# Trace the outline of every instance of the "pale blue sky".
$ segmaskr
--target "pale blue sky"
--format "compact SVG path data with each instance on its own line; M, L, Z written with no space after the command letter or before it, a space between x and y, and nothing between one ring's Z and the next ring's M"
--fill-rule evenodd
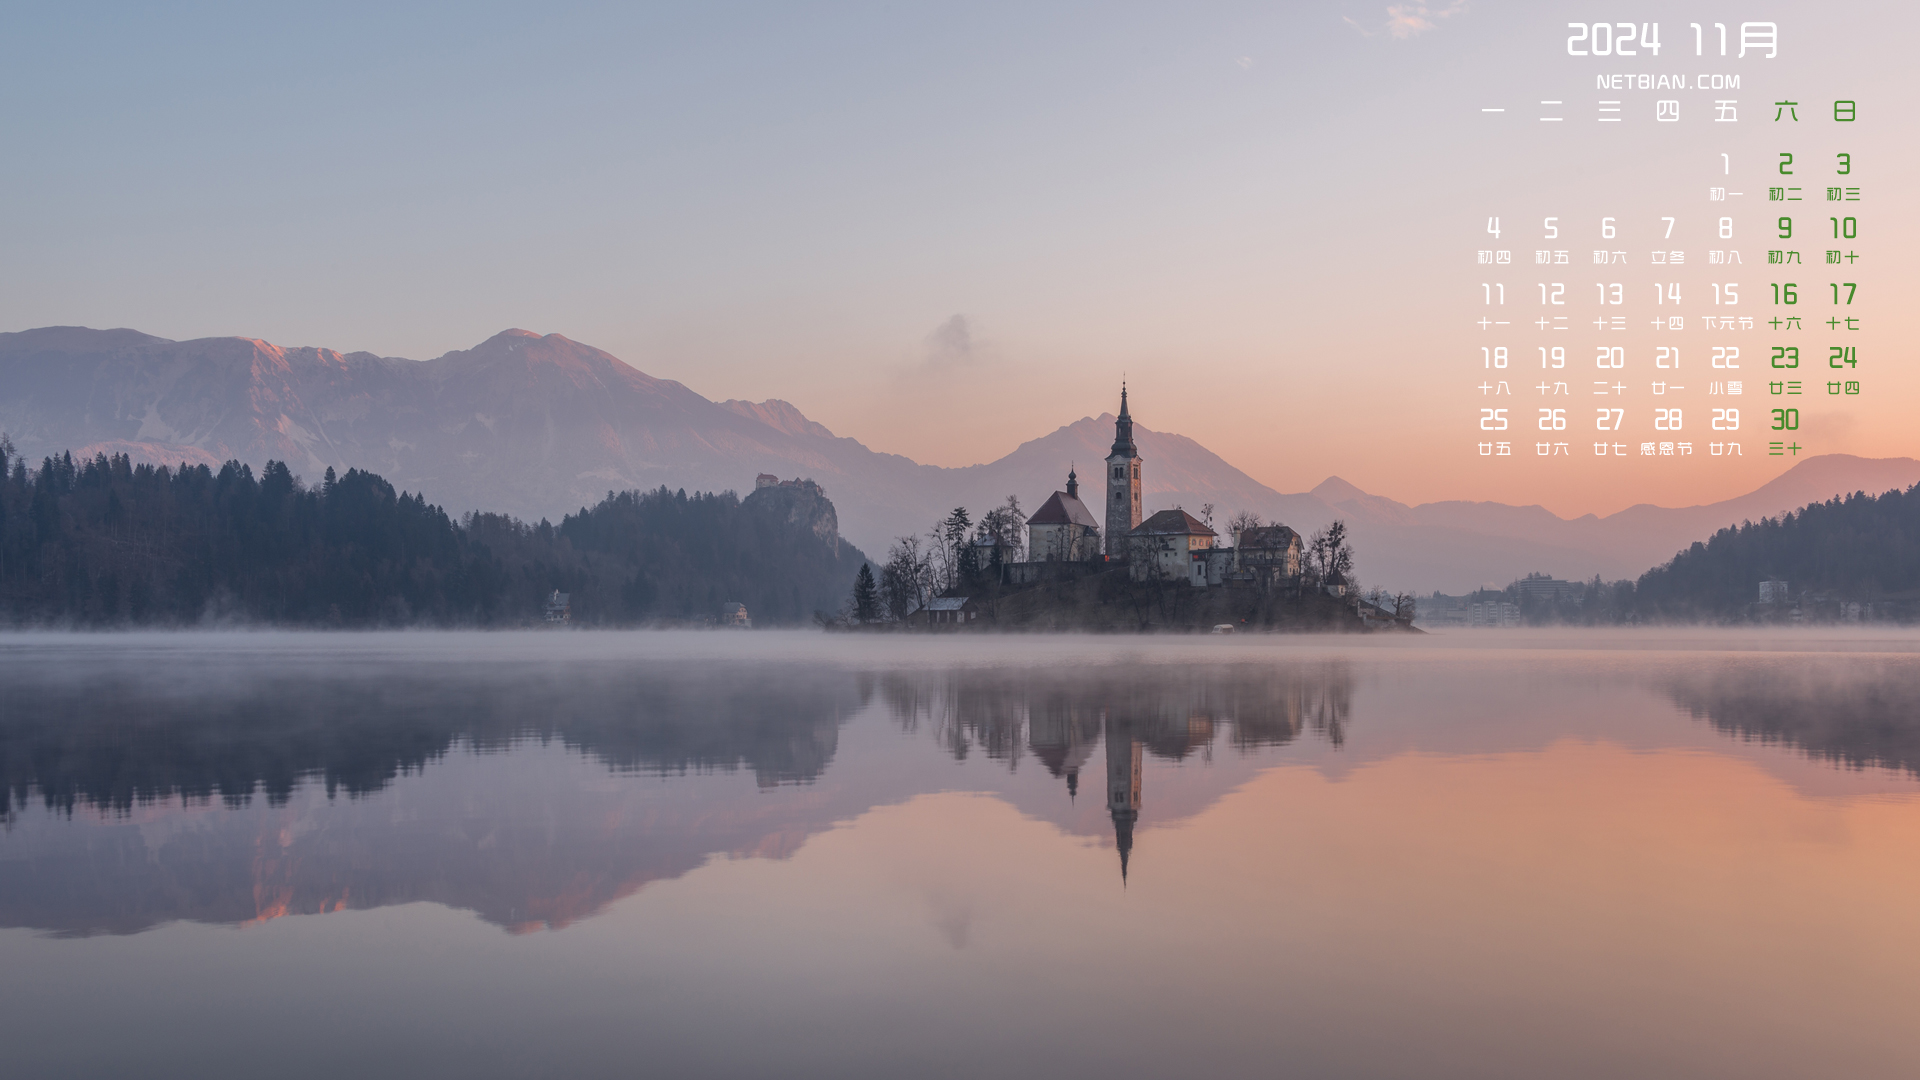
M131 327L174 338L224 334L421 358L468 346L507 326L567 334L715 398L783 396L845 435L944 465L982 460L1102 407L1123 369L1142 390L1144 422L1199 437L1269 484L1296 491L1332 472L1401 498L1526 496L1438 480L1365 447L1334 445L1321 401L1386 401L1418 330L1405 313L1432 310L1431 223L1492 178L1459 136L1475 94L1517 93L1555 63L1559 4L1396 5L1431 29L1395 36L1386 4L830 4L314 6L13 4L0 11L0 246L0 330L58 323ZM1617 16L1667 18L1669 43L1688 33L1671 6L1630 3ZM959 315L972 353L933 347L933 334Z

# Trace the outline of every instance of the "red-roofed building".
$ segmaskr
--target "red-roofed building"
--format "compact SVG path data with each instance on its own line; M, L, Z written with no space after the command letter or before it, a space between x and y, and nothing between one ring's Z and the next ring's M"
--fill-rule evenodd
M1100 558L1100 531L1098 521L1079 498L1077 474L1070 470L1066 491L1055 491L1027 521L1029 532L1029 560L1035 562L1090 562Z

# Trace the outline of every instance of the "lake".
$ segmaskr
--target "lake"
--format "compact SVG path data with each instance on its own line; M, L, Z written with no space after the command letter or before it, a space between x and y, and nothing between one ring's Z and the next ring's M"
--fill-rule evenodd
M1909 1077L1920 1067L1920 634L1668 631L1459 633L1421 638L856 636L793 632L0 635L0 1045L13 1076L769 1077Z

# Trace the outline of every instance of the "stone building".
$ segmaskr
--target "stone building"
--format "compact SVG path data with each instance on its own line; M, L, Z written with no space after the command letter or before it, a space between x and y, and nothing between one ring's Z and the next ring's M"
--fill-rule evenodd
M755 492L770 488L791 488L806 492L816 497L824 498L824 489L816 482L811 479L796 478L792 480L782 480L777 476L766 472L756 475Z
M1178 508L1158 512L1131 530L1127 536L1127 556L1130 578L1136 581L1185 581L1202 588L1208 584L1208 552L1213 548L1218 536L1209 526Z
M1302 543L1297 531L1283 525L1269 525L1243 529L1236 538L1237 568L1242 570L1269 569L1282 576L1296 577L1301 571Z
M1029 560L1035 562L1091 562L1101 558L1099 522L1080 499L1077 474L1070 470L1065 492L1057 491L1027 520L1029 535Z
M1302 568L1303 544L1297 532L1284 524L1242 528L1235 538L1235 546L1227 549L1215 549L1209 552L1208 571L1210 585L1232 585L1256 588L1270 593L1292 587L1298 583Z

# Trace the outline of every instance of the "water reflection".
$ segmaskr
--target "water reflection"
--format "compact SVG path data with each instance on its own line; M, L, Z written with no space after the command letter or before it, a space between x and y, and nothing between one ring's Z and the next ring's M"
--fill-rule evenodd
M907 731L930 731L935 743L963 762L975 749L1015 770L1028 751L1064 785L1070 801L1077 797L1081 770L1092 757L1096 743L1104 742L1107 804L1124 882L1142 807L1144 754L1178 763L1196 754L1209 762L1221 731L1241 755L1290 743L1309 729L1342 747L1356 683L1349 663L1338 661L1277 666L1243 664L1164 668L1132 666L1061 672L967 668L934 676L921 672L889 673L879 678L880 693L896 723Z
M1750 741L1792 747L1813 758L1852 768L1881 767L1920 776L1920 674L1905 666L1825 663L1818 665L1777 663L1743 664L1694 672L1670 682L1668 692L1679 705L1725 734Z
M34 801L68 814L78 806L124 813L175 796L187 804L246 806L258 793L272 806L284 805L302 780L318 781L329 797L370 795L444 757L457 741L479 752L505 751L520 742L556 740L619 771L662 774L748 769L761 787L813 781L833 759L840 725L861 704L860 684L840 673L801 667L765 669L749 680L718 671L626 670L589 666L560 671L472 667L411 678L389 669L357 675L309 676L246 673L187 693L132 676L81 682L11 671L0 695L0 812L11 815Z
M1135 870L1135 833L1198 812L1266 763L1312 745L1346 758L1361 681L1350 661L915 668L868 671L815 664L507 663L410 667L402 659L349 670L230 665L215 679L119 667L92 678L7 664L0 674L0 923L67 934L130 933L180 918L221 924L430 899L514 930L569 926L653 881L680 876L718 855L786 856L819 832L878 807L954 786L952 765L967 766L966 788L992 791L1072 834L1111 837L1122 885ZM1712 664L1655 682L1678 704L1731 736L1793 746L1823 760L1920 772L1920 675L1773 664ZM1461 722L1428 729L1391 724L1356 760L1378 760L1419 748L1476 751L1489 728ZM893 739L870 744L858 766L836 767L847 725L868 709ZM1472 690L1449 682L1437 700L1471 700ZM1406 688L1380 687L1381 703L1405 701ZM1082 783L1102 785L1091 805L1079 799Z
M269 1059L289 1075L393 1074L766 1076L988 1075L1010 1070L1065 1076L1243 1075L1286 1064L1311 1076L1913 1076L1920 1063L1907 1034L1920 932L1911 916L1920 798L1913 736L1920 658L1428 651L1200 640L1156 642L1148 660L1115 659L1107 642L782 642L718 633L700 639L644 635L295 639L230 655L77 638L46 664L0 646L0 760L8 817L0 842L0 966L28 975L0 994L0 1038L21 1075L236 1075Z
M467 909L512 930L565 926L654 880L686 873L717 851L789 851L826 822L782 820L778 807L735 798L718 807L705 791L683 801L657 799L658 789L595 780L606 775L679 778L751 772L752 791L813 782L830 766L844 722L860 708L859 684L844 673L794 666L761 668L755 680L730 673L600 665L456 667L423 672L383 663L358 672L233 671L189 689L154 672L83 680L11 669L0 693L0 796L8 834L0 844L0 925L30 926L63 934L128 933L178 919L225 923L427 900ZM64 830L48 822L81 817Z
M1229 744L1242 751L1287 744L1309 729L1342 746L1356 682L1350 662L1336 660L1311 663L1177 666L1127 665L1056 671L961 669L934 674L910 670L871 676L896 723L910 731L925 730L958 760L977 750L1016 769L1026 751L1035 754L1055 777L1074 778L1108 717L1122 724L1157 757L1176 762L1196 753L1210 754L1220 732L1227 731Z
M386 664L362 672L241 670L191 684L123 671L92 680L10 669L0 695L0 798L9 831L0 849L0 923L68 934L128 933L177 919L233 923L426 899L469 910L513 930L566 926L654 880L681 875L717 853L783 856L832 823L939 786L925 770L977 756L1015 773L1030 756L1065 797L1037 809L1072 829L1082 772L1105 742L1108 815L1124 881L1144 804L1143 758L1211 761L1218 744L1243 758L1314 731L1339 744L1355 688L1345 663L1152 670L1101 668L1048 672L972 669L862 673L818 666L722 667L466 665L409 672ZM816 782L830 770L846 722L877 697L898 730L931 734L938 756L916 738L887 745L888 766L851 772L814 797L767 802L753 793ZM595 773L668 779L664 786L595 782ZM752 787L692 781L750 771Z

